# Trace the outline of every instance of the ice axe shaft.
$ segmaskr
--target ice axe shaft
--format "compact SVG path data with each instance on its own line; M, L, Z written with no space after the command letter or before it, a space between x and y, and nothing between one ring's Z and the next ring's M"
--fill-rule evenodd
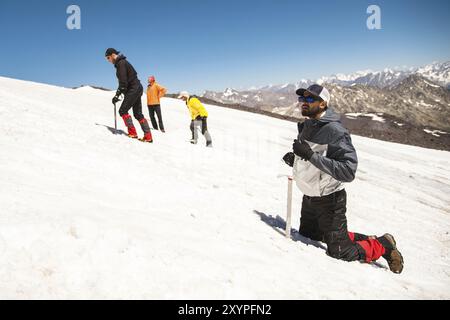
M287 201L287 205L286 224L286 228L285 232L286 238L291 238L291 225L292 205L292 186L293 178L289 176L288 177L288 182Z
M116 107L116 103L114 103L114 115L115 129L114 134L117 134L117 114Z

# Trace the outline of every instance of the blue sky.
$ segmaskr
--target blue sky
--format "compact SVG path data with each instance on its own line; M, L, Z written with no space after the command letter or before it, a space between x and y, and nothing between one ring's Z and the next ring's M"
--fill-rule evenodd
M435 61L445 61L450 59L450 1L429 0L425 1L401 0L378 1L354 0L293 1L281 0L238 1L234 0L221 1L211 0L174 1L166 0L151 1L61 0L22 1L0 0L0 22L1 44L0 75L70 87L87 84L116 88L115 70L104 58L105 48L114 47L124 53L137 70L141 81L145 84L148 75L154 74L159 82L173 92L188 90L199 94L206 89L221 90L227 87L247 87L298 81L303 78L315 78L336 73L347 73L367 69L377 70L397 66L418 66ZM367 6L377 4L381 9L382 30L367 30ZM66 9L71 3L81 7L81 30L68 30Z

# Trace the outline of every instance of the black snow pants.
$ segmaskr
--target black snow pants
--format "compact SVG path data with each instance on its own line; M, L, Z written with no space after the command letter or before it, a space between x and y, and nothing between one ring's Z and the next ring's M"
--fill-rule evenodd
M327 254L334 258L347 261L364 260L365 256L364 249L357 243L351 240L347 229L346 208L346 191L342 190L329 195L321 197L315 197L303 196L299 233L304 236L317 241L324 241L327 245ZM360 234L355 234L356 237L362 239L368 237Z
M133 109L133 114L136 120L140 121L140 120L144 118L144 116L142 112L142 103L141 99L143 92L143 88L141 84L140 84L135 88L133 88L128 91L125 95L124 99L121 106L119 110L119 115L122 116L128 113L130 109Z
M158 103L158 105L148 105L149 114L153 129L158 130L158 125L159 123L159 128L160 130L164 130L163 120L162 119L161 107ZM158 118L158 123L157 123L155 115L155 112Z

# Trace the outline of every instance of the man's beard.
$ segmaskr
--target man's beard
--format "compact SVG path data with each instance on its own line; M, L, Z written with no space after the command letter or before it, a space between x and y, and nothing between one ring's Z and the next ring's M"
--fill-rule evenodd
M302 108L302 116L308 117L311 118L315 117L315 116L321 112L320 106L314 107L311 108L308 104L307 108L305 108L303 107L307 105L303 105Z

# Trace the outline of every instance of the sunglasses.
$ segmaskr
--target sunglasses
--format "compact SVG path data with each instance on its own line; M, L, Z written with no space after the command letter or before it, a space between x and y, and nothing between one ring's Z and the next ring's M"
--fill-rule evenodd
M303 97L305 96L299 96L298 99L299 102L314 103L316 101L320 101L316 98L311 96Z

